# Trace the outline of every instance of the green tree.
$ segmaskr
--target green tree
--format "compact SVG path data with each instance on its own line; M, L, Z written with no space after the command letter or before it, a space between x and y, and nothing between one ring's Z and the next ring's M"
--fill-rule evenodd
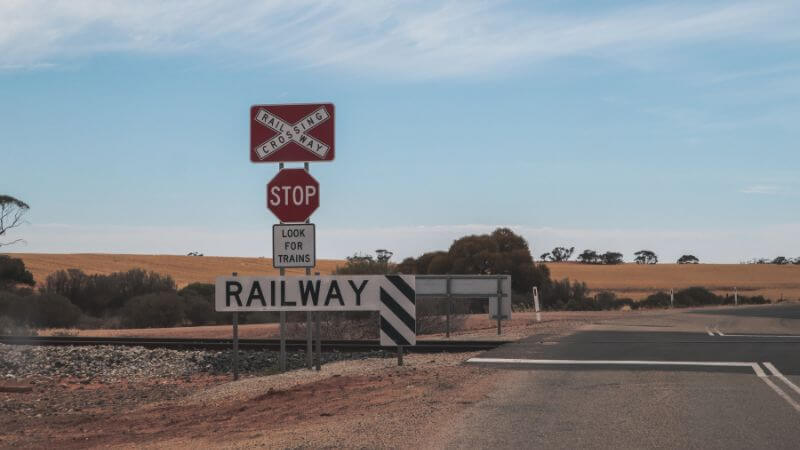
M611 265L623 264L623 257L622 253L616 252L608 251L601 255L600 257L602 264Z
M577 257L578 261L584 264L596 264L601 261L601 257L596 251L587 249L585 250Z
M653 251L647 250L642 250L635 252L635 256L634 261L638 264L657 264L658 260L657 255Z
M21 225L24 223L23 216L29 209L29 205L22 201L7 195L0 195L0 237L4 237L8 231ZM11 245L16 243L23 242L23 239L15 239L15 240L4 242L0 241L0 247Z
M695 256L690 254L688 255L683 255L677 260L677 264L699 264L699 259Z
M778 256L771 261L771 264L781 265L785 265L790 264L791 260L783 256Z
M571 257L575 250L574 246L569 248L563 247L556 247L550 252L552 262L561 262L568 261Z
M20 259L11 257L7 255L0 255L0 289L8 289L20 284L31 286L33 286L35 283L32 273L25 268L24 262Z

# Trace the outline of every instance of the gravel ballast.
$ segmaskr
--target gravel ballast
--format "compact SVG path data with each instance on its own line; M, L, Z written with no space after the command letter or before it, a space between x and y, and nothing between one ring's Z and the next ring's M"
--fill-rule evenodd
M199 373L210 374L224 374L232 371L232 351L150 349L139 347L101 346L20 346L0 344L0 378L11 379L21 379L31 377L63 378L70 377L92 379L121 379L163 377L184 377ZM256 374L265 375L278 371L278 351L239 351L240 371L244 374ZM354 360L391 356L388 352L379 351L351 353L322 353L322 363L344 360ZM305 367L306 362L305 353L291 353L287 353L287 365L290 370Z

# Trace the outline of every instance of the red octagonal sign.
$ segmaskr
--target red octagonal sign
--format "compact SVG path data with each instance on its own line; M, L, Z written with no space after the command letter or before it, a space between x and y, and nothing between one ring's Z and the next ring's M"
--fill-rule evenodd
M319 183L305 169L282 169L267 185L267 206L278 218L282 222L305 222L319 206Z

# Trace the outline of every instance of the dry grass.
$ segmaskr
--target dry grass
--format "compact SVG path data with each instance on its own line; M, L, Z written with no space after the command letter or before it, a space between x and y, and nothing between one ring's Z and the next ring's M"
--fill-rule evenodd
M43 282L49 274L62 269L77 268L89 274L106 274L138 268L172 276L179 288L196 281L210 283L218 276L237 272L241 275L277 275L279 270L272 267L272 260L267 258L221 257L205 256L201 257L169 255L99 254L34 254L16 253L11 255L24 261L26 268L32 272L37 283ZM315 270L323 274L330 274L339 265L344 265L344 260L318 260ZM286 269L289 275L299 275L305 273L304 269Z
M671 288L678 289L694 286L705 287L719 294L733 293L735 286L743 295L763 295L776 301L782 296L786 299L800 299L800 265L778 266L774 265L730 264L707 264L689 265L667 264L647 265L627 264L607 266L599 265L586 265L574 263L548 263L553 279L567 278L586 282L593 291L606 290L615 292L619 295L639 299L659 290L667 291Z

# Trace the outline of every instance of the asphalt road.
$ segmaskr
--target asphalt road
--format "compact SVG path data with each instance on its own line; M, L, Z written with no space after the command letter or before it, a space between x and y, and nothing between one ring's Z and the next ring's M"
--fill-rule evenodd
M498 369L495 389L486 399L472 406L438 441L452 448L800 448L800 303L769 306L676 311L596 324L563 338L530 338L480 354L474 363Z

